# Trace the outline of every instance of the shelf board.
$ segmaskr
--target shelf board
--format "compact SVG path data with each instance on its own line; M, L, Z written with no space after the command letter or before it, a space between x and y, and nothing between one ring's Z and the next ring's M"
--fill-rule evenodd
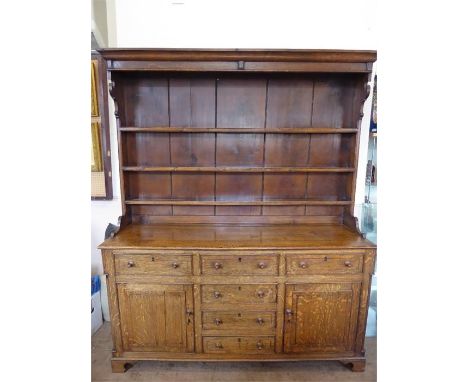
M334 134L357 133L359 129L349 128L208 128L202 127L198 128L190 127L174 127L162 126L160 127L148 127L144 128L134 127L120 127L120 132L135 132L158 133L265 133L288 134Z
M153 200L131 199L124 202L128 205L168 205L191 206L290 206L313 205L325 205L340 206L351 205L353 201L337 201L315 200L279 200L257 201L199 201L177 200Z
M355 168L341 167L262 167L237 167L229 166L207 167L160 167L138 166L124 166L121 170L128 172L219 172L242 173L296 173L300 172L305 173L351 173L355 171Z

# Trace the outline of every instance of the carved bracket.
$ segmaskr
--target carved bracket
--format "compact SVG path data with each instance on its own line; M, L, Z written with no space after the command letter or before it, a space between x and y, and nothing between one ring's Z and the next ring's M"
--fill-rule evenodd
M115 236L115 234L119 231L120 227L115 225L111 223L109 223L106 229L105 234L105 240L106 240Z
M362 98L359 112L360 120L363 118L364 114L364 106L365 102L369 96L371 91L371 87L370 83L371 79L371 75L370 74L365 82L364 81L362 93Z
M362 238L365 238L365 236L361 231L359 227L358 219L354 216L347 212L345 212L343 216L343 224L354 232L359 234Z
M129 224L126 216L119 216L118 221L118 225L113 225L115 224L109 223L108 225L105 232L105 239L112 238L123 228Z
M119 111L118 104L116 98L117 97L115 83L112 79L111 81L111 76L109 72L108 73L108 87L109 93L114 102L114 115L117 119L118 121L119 117Z

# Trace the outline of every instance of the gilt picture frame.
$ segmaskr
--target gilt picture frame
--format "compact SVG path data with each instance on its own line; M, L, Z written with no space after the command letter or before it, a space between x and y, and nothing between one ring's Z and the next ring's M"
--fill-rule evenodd
M100 124L96 122L91 124L92 144L91 167L91 172L99 172L103 171L102 160L102 151L100 135Z
M107 73L106 64L101 55L97 51L92 51L91 56L91 145L91 200L112 200L113 196L110 139L110 128L108 98Z
M99 106L98 101L97 84L96 80L97 82L96 70L97 60L92 60L91 63L91 116L94 117L99 117Z

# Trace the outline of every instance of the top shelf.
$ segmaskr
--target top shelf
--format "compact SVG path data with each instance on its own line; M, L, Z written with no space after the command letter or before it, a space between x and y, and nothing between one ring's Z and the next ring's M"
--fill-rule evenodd
M349 128L216 128L194 127L176 127L162 126L160 127L147 127L143 128L137 127L120 127L120 132L136 132L159 133L265 133L288 134L347 134L357 133L359 129Z

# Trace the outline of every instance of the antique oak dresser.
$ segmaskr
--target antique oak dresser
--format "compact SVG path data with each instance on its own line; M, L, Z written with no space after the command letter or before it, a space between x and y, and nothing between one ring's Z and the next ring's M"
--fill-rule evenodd
M100 246L107 280L113 340L112 371L121 372L137 360L262 361L337 360L360 372L365 368L364 342L371 276L373 272L376 247L362 236L353 215L360 128L363 104L369 93L369 81L376 53L372 51L294 50L230 50L106 49L99 51L106 64L110 94L114 101L118 135L122 208L120 224Z

